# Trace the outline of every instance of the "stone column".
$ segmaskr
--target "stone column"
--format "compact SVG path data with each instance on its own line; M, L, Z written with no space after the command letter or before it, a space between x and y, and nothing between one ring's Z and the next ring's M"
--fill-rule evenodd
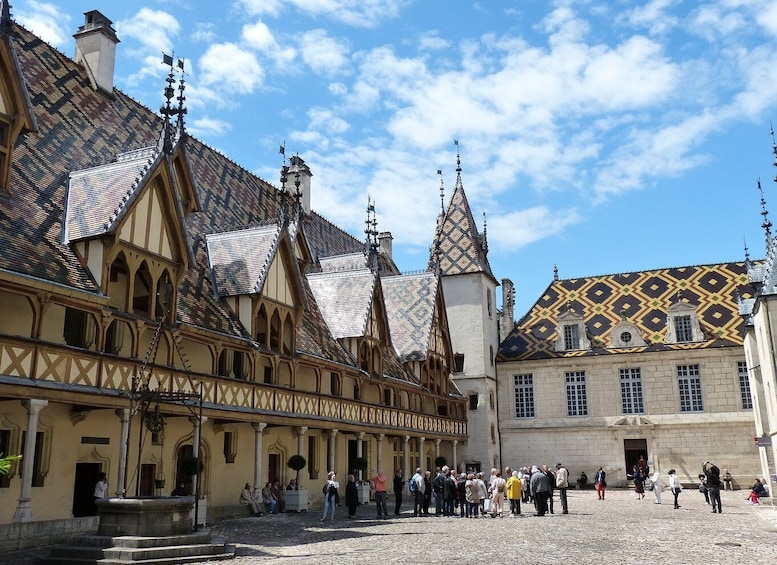
M382 463L382 442L385 437L385 434L376 434L375 437L377 442L376 465L376 469L383 470Z
M452 468L458 470L457 453L457 448L458 440L453 440L452 443L452 447L453 449L452 453L453 455Z
M412 473L409 473L409 443L411 436L407 435L403 437L403 456L402 467L404 475L405 480L408 480L412 475Z
M441 441L440 439L436 439L434 440L435 448L435 458L439 458L440 456L440 447ZM436 461L435 463L435 468L436 466Z
M357 442L356 446L357 450L357 458L363 458L363 444L365 433L363 432L359 432L356 434ZM357 478L355 479L359 482L363 480L363 471L359 469Z
M297 438L297 455L303 455L304 451L304 441L305 435L309 427L301 426L299 427L294 427L293 430L294 433ZM301 486L298 482L298 487ZM307 463L310 465L310 462Z
M127 477L128 457L127 443L129 434L130 414L130 409L117 409L115 412L120 421L119 457L118 466L118 475L116 485L116 495L120 497L126 495L126 486L125 482Z
M253 486L254 490L260 492L263 487L262 480L262 468L263 456L262 449L263 431L268 424L255 422L251 424L255 432L255 437L254 441L255 445L254 462L254 473Z
M335 471L335 465L336 459L335 450L336 444L335 439L338 432L337 429L329 430L329 456L327 474L331 471Z
M425 460L425 456L424 449L425 437L422 436L417 439L417 443L418 461L417 467L421 467L423 470L424 466Z
M22 401L22 405L26 408L28 415L25 444L24 448L23 459L22 479L20 493L16 510L12 519L13 522L29 522L33 520L31 506L31 490L33 477L34 461L36 449L37 430L40 411L48 404L48 400L32 399Z
M191 417L189 419L193 426L193 449L192 453L193 457L200 459L201 425L207 421L207 417L202 416L201 419L196 417ZM202 496L200 490L200 481L201 473L198 472L195 476L196 480L194 492L198 498ZM199 468L199 462L198 464L198 470Z

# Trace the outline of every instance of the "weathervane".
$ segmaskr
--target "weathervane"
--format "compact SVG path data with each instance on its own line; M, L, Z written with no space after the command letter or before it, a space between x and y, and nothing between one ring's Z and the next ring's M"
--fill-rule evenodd
M288 213L288 207L286 183L288 179L289 168L287 164L285 153L285 139L279 146L279 153L283 156L282 163L280 180L281 184L280 191L280 199L278 221L278 225L283 225L287 219Z

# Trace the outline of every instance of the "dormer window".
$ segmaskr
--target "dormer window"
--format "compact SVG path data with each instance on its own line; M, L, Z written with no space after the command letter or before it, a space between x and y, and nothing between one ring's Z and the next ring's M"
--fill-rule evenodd
M671 305L667 312L667 331L664 343L671 344L700 342L705 340L695 308L688 303L678 299L678 301Z
M608 347L613 348L620 348L643 347L647 345L638 327L627 319L623 319L614 326L612 330Z
M557 333L559 337L554 348L556 352L582 350L587 350L591 348L590 341L587 339L585 325L583 316L570 307L567 307L559 316L558 320Z

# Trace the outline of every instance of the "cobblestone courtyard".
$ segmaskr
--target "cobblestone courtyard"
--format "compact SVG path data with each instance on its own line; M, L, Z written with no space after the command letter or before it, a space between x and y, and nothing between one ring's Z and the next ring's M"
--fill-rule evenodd
M681 509L673 510L671 496L664 493L663 505L654 505L651 492L640 502L631 491L608 491L606 501L598 501L593 491L569 491L570 514L562 515L557 501L554 515L535 517L531 506L519 517L464 519L458 518L412 517L407 504L402 517L376 521L374 505L359 507L357 520L347 520L345 507L339 508L334 522L321 524L319 512L223 520L211 528L237 546L237 557L232 563L242 565L268 563L364 564L369 563L497 563L502 562L544 564L552 563L599 564L643 563L664 564L777 563L777 510L771 507L754 507L745 502L746 491L722 492L723 514L712 514L699 491L687 490L680 496ZM29 564L39 550L0 557L0 563Z

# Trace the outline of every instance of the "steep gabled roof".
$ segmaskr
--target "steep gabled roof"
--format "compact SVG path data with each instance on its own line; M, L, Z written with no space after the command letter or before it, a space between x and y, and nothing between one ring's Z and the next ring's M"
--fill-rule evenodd
M487 249L484 237L479 233L459 175L457 181L454 192L446 212L438 227L432 251L431 261L439 260L440 273L444 276L475 273L484 273L495 281L487 256Z
M718 264L683 267L553 281L542 295L500 345L499 360L518 360L641 351L655 351L675 349L695 349L725 346L741 346L743 342L743 322L738 312L737 298L749 299L755 293L749 283L745 263L724 263ZM664 344L668 308L678 300L678 291L684 303L694 307L706 339L702 342L671 344ZM558 318L569 306L583 315L587 334L592 342L592 350L554 352ZM625 318L638 327L647 346L624 349L607 348L613 328Z
M439 286L439 278L435 273L427 272L421 274L384 277L382 281L383 292L386 305L387 316L393 344L403 361L419 361L427 358L431 336L432 323L434 319L436 299Z
M206 234L206 242L209 260L217 293L221 296L248 295L260 292L281 238L282 227L276 224L268 226L217 234Z
M330 273L309 274L307 277L309 285L332 335L337 339L364 336L367 330L367 326L375 292L375 287L378 281L377 275L368 269L359 269L353 271Z

